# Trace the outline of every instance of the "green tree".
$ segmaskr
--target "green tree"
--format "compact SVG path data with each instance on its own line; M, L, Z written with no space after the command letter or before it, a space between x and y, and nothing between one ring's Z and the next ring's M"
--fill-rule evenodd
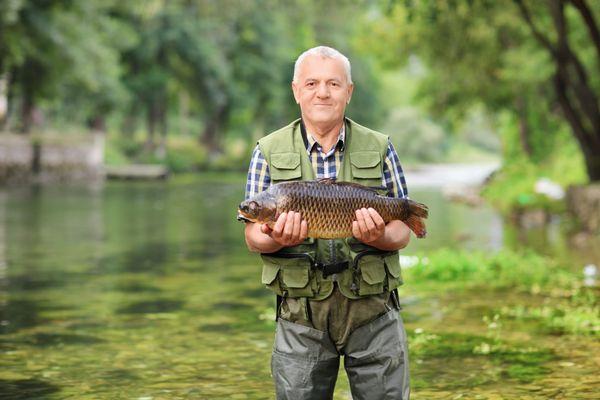
M8 71L10 76L9 95L11 102L20 101L20 105L11 104L11 108L20 108L20 131L27 132L43 119L43 110L39 103L55 101L68 86L76 87L81 96L95 102L95 123L99 128L104 124L97 118L107 112L119 89L119 44L126 43L121 26L111 17L110 12L117 1L89 2L27 0L3 3L4 10L0 25L3 40L0 40L0 71Z
M375 34L361 43L378 53L386 65L394 66L407 61L412 55L421 58L428 70L419 94L431 111L452 121L462 117L474 105L483 104L489 112L498 115L504 110L517 121L521 151L534 161L543 159L552 151L556 139L553 133L560 131L560 126L567 123L578 142L584 156L590 181L600 180L600 136L597 92L599 87L598 74L600 59L596 21L600 8L597 2L549 0L541 6L539 2L466 0L442 1L395 1L385 15L379 14L367 27Z

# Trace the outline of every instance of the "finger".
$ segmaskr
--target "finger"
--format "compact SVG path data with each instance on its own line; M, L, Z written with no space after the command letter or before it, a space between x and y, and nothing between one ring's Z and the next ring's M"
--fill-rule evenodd
M362 210L357 210L356 212L357 218L357 222L362 235L364 239L368 238L368 230L365 223L363 213L362 215Z
M298 242L300 236L301 222L301 214L299 213L295 213L293 222L292 241L294 242Z
M295 212L291 211L290 211L287 216L285 222L285 226L283 230L283 234L282 237L285 241L289 241L292 235L293 229L294 218Z
M360 210L362 212L365 223L366 226L369 231L370 232L374 233L376 230L376 226L371 215L367 209L364 208Z
M308 236L308 229L307 222L304 220L302 220L301 223L300 236L300 240L305 240Z
M272 236L279 238L282 236L285 223L287 217L287 213L283 212L279 217L273 229Z
M273 232L273 229L271 228L266 224L262 224L260 227L262 233L269 235Z
M378 230L384 230L385 228L385 222L378 212L374 209L373 208L369 208L368 210Z
M359 226L357 221L353 221L352 226L352 232L354 237L360 240L362 237L362 235L360 231Z

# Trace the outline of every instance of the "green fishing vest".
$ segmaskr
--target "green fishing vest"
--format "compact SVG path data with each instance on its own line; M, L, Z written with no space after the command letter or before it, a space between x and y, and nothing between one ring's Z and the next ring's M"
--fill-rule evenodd
M337 281L340 290L346 297L354 299L391 290L402 284L398 251L383 251L351 238L330 240L309 238L297 246L283 248L276 253L260 254L263 262L262 283L277 294L284 297L306 297L318 300L326 298L333 290L334 280ZM344 154L341 168L338 172L337 180L353 182L372 187L381 187L384 161L388 146L388 137L358 124L346 118ZM315 174L301 133L301 120L299 119L287 126L264 137L258 141L259 148L268 165L272 184L285 181L302 180L315 180ZM349 267L342 272L324 277L322 271L316 268L317 264L334 264L348 260Z

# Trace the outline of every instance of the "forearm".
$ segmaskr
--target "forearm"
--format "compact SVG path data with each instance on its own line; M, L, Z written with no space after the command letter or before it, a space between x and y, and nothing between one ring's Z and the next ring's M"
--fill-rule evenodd
M260 228L260 224L256 223L248 222L245 228L245 238L248 249L253 252L264 253L272 253L280 250L283 246L277 242L270 236L262 232Z
M390 251L399 250L407 246L410 240L410 230L406 224L399 220L394 220L386 224L384 234L379 238L369 243L369 245L385 251Z

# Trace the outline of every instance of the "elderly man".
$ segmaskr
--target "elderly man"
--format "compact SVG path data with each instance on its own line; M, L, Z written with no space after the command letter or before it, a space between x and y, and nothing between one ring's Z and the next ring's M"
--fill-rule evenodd
M277 294L277 327L271 365L277 399L332 399L341 354L354 399L409 399L408 357L405 331L398 311L400 307L395 288L401 284L398 250L408 245L410 231L403 222L396 220L385 224L375 209L357 209L352 238L330 240L307 238L307 224L297 212L282 213L273 228L256 223L246 223L245 236L249 250L260 253L263 261L262 282ZM344 113L353 93L350 64L347 58L335 49L319 46L306 51L296 60L292 85L294 97L300 107L301 118L259 140L251 159L246 190L246 198L252 197L274 183L291 180L311 180L325 178L356 182L368 186L386 188L387 195L399 197L407 196L407 189L398 157L388 137L364 127L345 117Z

